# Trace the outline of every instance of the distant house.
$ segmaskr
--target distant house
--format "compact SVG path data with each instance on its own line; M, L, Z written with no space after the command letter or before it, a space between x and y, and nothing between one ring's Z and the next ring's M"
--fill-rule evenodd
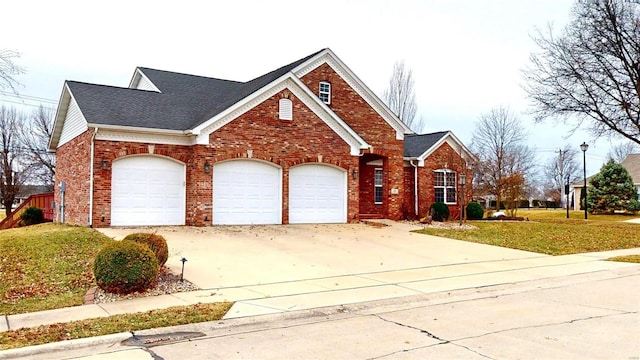
M633 181L634 185L638 190L638 198L640 201L640 154L629 154L620 164L627 170L631 177ZM570 189L570 195L573 200L573 210L580 210L580 196L581 192L584 187L584 180L571 184ZM593 176L593 175L587 178L587 186L589 186L590 180Z
M58 218L72 223L92 226L179 225L345 223L368 218L398 219L425 215L433 201L444 201L456 216L459 206L460 175L467 172L466 165L474 156L450 131L416 135L329 49L324 49L247 82L225 80L139 67L135 70L128 88L68 81L64 85L49 146L56 154L56 203L60 204ZM470 199L471 177L469 172L463 185Z
M13 204L14 208L18 206L24 202L28 198L32 195L45 193L52 192L52 187L44 185L22 185L19 192L15 198ZM4 204L0 204L1 207L4 208Z

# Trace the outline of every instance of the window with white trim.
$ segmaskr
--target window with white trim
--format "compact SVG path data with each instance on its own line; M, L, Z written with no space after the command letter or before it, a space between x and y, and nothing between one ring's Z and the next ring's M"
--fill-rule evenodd
M279 101L279 119L282 120L292 120L292 102L290 99L282 98Z
M324 82L320 82L319 87L319 97L324 103L329 104L330 104L331 100L331 84L328 82L322 81Z
M382 204L383 202L383 169L377 167L374 171L374 204Z
M452 171L442 170L435 170L434 173L434 184L435 202L443 202L446 204L456 204L456 173Z

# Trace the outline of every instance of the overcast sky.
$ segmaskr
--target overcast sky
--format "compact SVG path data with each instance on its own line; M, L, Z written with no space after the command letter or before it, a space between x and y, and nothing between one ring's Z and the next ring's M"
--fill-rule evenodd
M596 173L606 158L611 142L607 139L594 139L581 130L567 139L570 127L552 123L534 124L528 112L528 102L522 89L521 69L527 65L529 54L537 49L530 38L536 27L543 28L551 22L558 31L567 23L572 0L513 0L331 1L191 1L43 1L22 0L3 3L0 48L16 50L22 54L16 62L27 70L18 79L23 85L19 90L27 104L34 104L32 97L49 99L46 105L56 106L65 79L127 87L136 66L140 66L233 80L246 81L326 47L330 48L379 96L386 87L395 61L403 59L414 72L419 115L426 120L425 132L450 130L469 146L475 123L480 115L497 106L507 106L520 117L522 125L530 134L530 146L536 149L539 164L544 164L565 142L577 148L584 140L591 145L587 153L587 174ZM0 102L5 105L16 105L17 98L0 94Z

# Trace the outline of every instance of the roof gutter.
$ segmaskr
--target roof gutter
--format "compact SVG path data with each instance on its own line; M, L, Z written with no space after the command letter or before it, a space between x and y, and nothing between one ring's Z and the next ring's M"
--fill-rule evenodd
M89 187L90 185L89 192L89 213L88 224L91 228L93 224L93 210L94 176L94 165L95 143L95 138L97 134L99 129L95 127L91 138L90 151L90 182Z
M191 136L191 130L182 130L160 129L153 129L140 127L136 127L117 125L102 124L88 123L87 126L97 128L109 130L116 130L128 132L135 132L155 134L171 135L184 136Z
M417 164L413 164L414 159L410 159L409 161L410 165L414 168L414 208L416 217L419 217L419 207L418 200L419 202L418 189L418 174L417 172L418 168Z

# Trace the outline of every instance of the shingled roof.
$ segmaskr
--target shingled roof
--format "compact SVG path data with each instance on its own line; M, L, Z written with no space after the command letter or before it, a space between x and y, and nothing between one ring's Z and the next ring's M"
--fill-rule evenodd
M449 131L440 131L442 132L437 132L425 134L409 134L405 135L404 140L404 157L412 158L416 158L422 155L434 145L441 139L449 133Z
M286 74L322 51L324 49L247 82L242 82L212 78L140 67L138 68L161 92L85 83L73 81L67 81L70 90L81 109L88 123L100 125L109 125L172 130L189 130L211 118L268 84Z
M634 184L640 184L640 154L630 154L620 163L628 172L632 178Z

